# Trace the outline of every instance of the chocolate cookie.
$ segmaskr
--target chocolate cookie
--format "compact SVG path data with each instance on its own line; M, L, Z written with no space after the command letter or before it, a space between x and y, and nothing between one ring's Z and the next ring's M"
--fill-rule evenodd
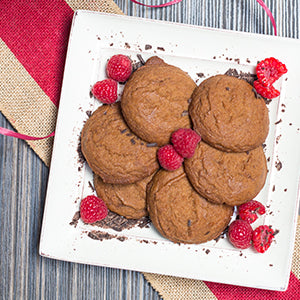
M248 152L240 153L229 153L218 150L201 141L197 147L193 157L185 160L184 164L187 175L191 183L196 191L211 202L220 204L225 203L232 206L239 205L252 199L257 195L264 185L267 173L266 159L263 151L262 146Z
M268 110L264 101L261 97L257 97L254 89L250 84L243 80L230 76L220 75L209 78L202 82L194 91L189 109L189 113L195 130L200 134L203 140L218 149L229 152L243 152L251 150L257 147L263 143L267 136L269 128L269 123Z
M119 102L111 105L104 105L99 107L86 122L81 134L81 146L82 152L93 172L100 176L105 183L122 184L129 184L143 179L156 171L159 167L156 156L157 147L152 147L132 133L122 118Z
M202 197L193 189L186 176L182 167L172 172L162 170L158 171L148 185L147 190L147 205L150 218L153 224L162 235L173 242L184 243L202 243L213 239L219 236L229 223L233 212L233 207L225 205L212 204Z
M190 128L191 124L188 114L188 110L189 100L196 85L189 75L177 67L167 64L162 60L157 57L153 57L148 60L144 66L135 71L125 85L121 100L122 112L128 125L135 134L149 143L156 143L160 146L168 143L172 132L180 128Z
M94 184L96 191L97 195L104 201L108 208L110 210L116 213L129 219L138 219L148 215L146 207L146 186L153 176L153 175L147 177L142 180L132 184L110 184L104 183L100 176L94 174Z

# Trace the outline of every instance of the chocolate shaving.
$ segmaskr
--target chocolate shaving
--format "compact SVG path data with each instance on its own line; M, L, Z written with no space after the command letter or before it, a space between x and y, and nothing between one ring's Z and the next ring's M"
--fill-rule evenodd
M150 223L150 219L148 217L144 217L140 219L128 219L113 212L109 211L107 217L104 219L100 221L95 222L93 225L104 229L108 229L109 228L119 232L126 229L130 229L136 226L142 228L146 227Z
M145 50L153 49L152 48L152 46L148 44L145 45Z
M125 133L127 130L127 128L126 128L122 130L120 130L121 135L122 134Z
M80 213L78 210L74 215L71 222L69 224L75 227L76 227L80 218Z
M125 42L125 48L130 49L131 48L129 44L130 43Z
M229 227L228 225L221 234L216 238L214 239L217 243L220 239L224 239L228 231Z
M91 188L93 192L95 192L95 188L94 187L90 181L88 181L88 184L90 188Z
M157 50L164 51L166 50L162 47L157 47Z
M238 71L235 69L231 68L225 72L225 75L230 76L236 77L237 78L242 79L246 81L250 84L253 85L253 83L257 78L256 74L253 74L249 72L244 72L240 71L238 74Z
M86 110L86 115L89 117L91 117L92 113L91 109L90 111L89 109L87 112Z
M279 120L275 122L275 126L276 125L282 122L282 119L279 119Z
M133 138L131 139L130 140L130 141L133 145L137 143L135 142L134 138Z
M139 60L142 65L145 65L145 62L141 54L137 54L137 56Z
M147 143L146 146L149 147L157 147L157 143Z

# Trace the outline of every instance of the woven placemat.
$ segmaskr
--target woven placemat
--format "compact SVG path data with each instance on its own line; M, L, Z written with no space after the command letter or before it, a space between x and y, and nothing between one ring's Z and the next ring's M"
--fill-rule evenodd
M65 18L71 18L75 9L84 9L119 14L124 14L113 0L86 1L82 0L67 0L55 3L37 1L33 6L31 1L19 3L14 1L6 2L5 12L8 17L0 19L0 29L2 26L2 35L0 41L0 110L18 132L23 134L40 137L50 134L55 128L59 95L63 69L64 57L60 59L57 78L50 78L53 82L52 86L48 86L47 69L38 70L32 62L32 54L25 51L26 40L22 41L24 37L20 36L20 40L14 39L6 34L5 26L9 26L10 10L18 11L18 4L20 13L34 13L32 21L28 26L33 26L36 19L48 18L50 5L53 15L58 8L62 11L61 18L56 21L60 24ZM297 237L294 252L290 285L287 292L276 292L231 286L156 274L144 273L145 277L156 291L165 299L241 299L300 299L299 289L300 269L300 224L298 220ZM36 51L46 51L52 43L58 53L66 51L68 35L66 33L69 28L62 28L65 32L52 40L36 33L37 44ZM30 146L44 162L48 166L50 165L52 149L53 137L37 141L27 141ZM53 65L48 61L48 67Z

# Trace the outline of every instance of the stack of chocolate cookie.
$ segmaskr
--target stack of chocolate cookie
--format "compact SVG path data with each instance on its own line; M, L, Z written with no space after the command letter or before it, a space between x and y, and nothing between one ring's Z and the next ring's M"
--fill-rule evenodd
M191 243L202 243L215 238L222 233L230 221L234 207L255 197L264 185L267 171L262 145L268 133L268 112L263 100L255 97L252 86L242 80L227 76L215 76L206 80L197 87L189 75L177 67L169 65L157 57L151 57L146 64L133 73L125 85L121 101L111 105L100 106L86 123L82 131L81 139L82 151L94 174L94 183L98 196L104 200L110 210L128 218L136 219L148 215L156 229L165 237L174 242ZM198 145L194 157L184 160L184 166L172 172L160 169L156 155L158 147L169 143L171 134L178 129L191 127L201 135L202 140Z

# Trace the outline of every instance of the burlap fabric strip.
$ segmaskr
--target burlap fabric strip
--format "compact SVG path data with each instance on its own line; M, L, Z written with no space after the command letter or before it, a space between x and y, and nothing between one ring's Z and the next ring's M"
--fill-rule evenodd
M55 126L57 113L57 108L46 94L21 64L6 44L0 38L0 110L18 132L24 134L34 136L45 136L55 130ZM145 278L149 281L152 286L165 300L196 299L218 299L215 292L210 289L206 283L202 281L175 277L156 274L144 273ZM73 10L80 9L85 9L110 13L123 14L119 7L115 4L113 0L87 1L77 0L65 1ZM43 139L45 140L33 141L27 142L48 167L50 163L52 150L53 138ZM300 219L299 219L292 267L292 273L300 280ZM259 299L255 296L249 294L249 289L245 289L245 293L242 299ZM229 296L221 299L231 299ZM264 298L264 292L260 293ZM282 299L288 299L284 297Z

